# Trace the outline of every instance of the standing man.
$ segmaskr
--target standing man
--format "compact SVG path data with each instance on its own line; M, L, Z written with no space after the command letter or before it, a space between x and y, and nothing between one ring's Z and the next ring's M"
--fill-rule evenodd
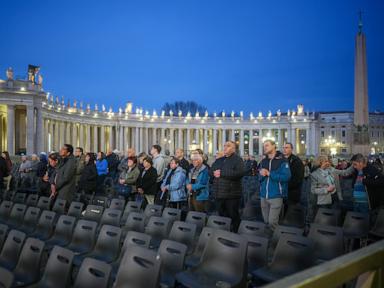
M217 169L213 171L214 180L214 184L217 188L216 192L216 196L218 207L218 211L220 216L228 217L232 219L232 230L236 232L240 223L240 214L239 216L240 201L242 194L242 178L244 174L244 165L243 161L239 156L235 154L236 150L236 143L233 141L227 141L224 146L224 157L218 163Z
M290 143L286 143L283 148L284 157L286 158L289 164L291 175L290 180L288 184L288 205L293 204L294 205L300 203L302 186L303 181L304 177L304 166L301 159L297 156L293 154L293 145Z
M182 148L178 148L176 151L175 156L179 161L179 166L183 168L185 171L187 175L189 171L189 163L184 157L184 150Z
M75 187L75 179L76 163L75 159L73 155L73 146L69 144L64 144L60 150L59 154L61 158L59 163L56 169L56 176L54 180L55 185L50 186L54 187L52 193L53 196L57 196L57 198L66 200L68 206L72 200Z
M283 198L287 198L288 183L291 177L289 165L287 161L280 152L276 150L276 145L274 141L270 140L266 140L264 143L264 152L267 156L261 161L259 171L261 176L260 183L260 188L261 208L264 221L273 231L278 225L279 217L283 204Z
M161 146L156 144L157 145L153 145L150 152L152 156L153 162L153 167L156 169L157 173L157 179L156 183L157 187L157 192L155 198L155 203L157 204L161 204L160 196L161 192L161 186L165 171L167 165L164 159L160 153L161 151Z
M74 154L75 162L76 166L75 167L75 186L77 187L81 177L85 164L85 158L82 147L76 147Z

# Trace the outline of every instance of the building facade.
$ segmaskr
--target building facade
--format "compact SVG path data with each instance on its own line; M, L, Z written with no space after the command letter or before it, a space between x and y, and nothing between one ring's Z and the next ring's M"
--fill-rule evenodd
M71 104L63 99L55 98L43 90L41 86L30 81L13 79L9 76L7 80L0 80L0 136L1 150L8 150L10 154L24 153L29 154L44 151L57 151L65 142L82 147L87 151L104 151L108 149L124 151L129 147L134 147L137 152L143 151L148 152L152 144L159 144L172 154L179 147L189 151L200 147L207 154L212 155L223 148L224 143L229 139L238 142L240 155L262 155L262 142L268 139L275 140L280 150L284 142L291 142L297 154L308 155L328 154L349 156L353 150L353 112L345 112L307 113L302 105L298 105L295 111L269 113L265 116L260 112L256 115L244 116L242 112L238 114L208 114L184 115L176 111L166 111L149 113L141 108L134 109L132 103L127 103L125 108L118 111L106 110L104 105L100 108L96 105L91 109L90 105L83 106L75 101ZM384 152L384 113L370 114L370 140L372 152Z

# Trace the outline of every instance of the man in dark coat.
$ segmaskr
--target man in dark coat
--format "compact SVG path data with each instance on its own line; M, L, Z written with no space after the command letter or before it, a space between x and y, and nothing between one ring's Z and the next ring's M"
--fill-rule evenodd
M232 219L232 230L236 232L240 223L240 214L239 216L240 201L242 194L242 178L244 174L244 165L243 161L236 153L236 143L232 141L227 141L224 146L224 158L218 162L220 163L215 171L213 171L214 181L214 185L216 189L216 196L218 207L218 211L220 216L228 217Z
M296 204L300 203L302 186L303 181L304 177L304 166L301 159L297 156L293 154L293 145L290 143L286 143L283 148L284 154L283 152L284 156L289 163L290 170L291 172L291 176L290 180L288 184L288 204Z
M73 153L74 150L72 145L68 144L64 144L60 150L59 154L61 158L59 163L56 169L56 176L54 188L55 189L54 194L57 195L57 198L66 200L68 205L72 201L73 195L75 192L75 180L76 162Z

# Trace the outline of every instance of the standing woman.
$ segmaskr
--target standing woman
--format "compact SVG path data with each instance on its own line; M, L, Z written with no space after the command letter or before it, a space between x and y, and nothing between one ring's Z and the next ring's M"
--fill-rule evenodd
M85 157L85 165L84 165L80 179L78 183L78 190L80 193L89 194L93 194L95 191L97 186L98 176L98 172L96 168L95 161L96 161L94 153L87 153Z
M128 166L127 170L123 170L120 175L119 178L119 187L118 191L119 195L123 196L127 201L133 191L136 190L135 187L137 180L140 174L140 171L137 165L137 158L134 156L129 156L127 162Z
M152 166L153 162L151 158L146 156L143 160L143 165L144 169L141 172L137 180L137 190L139 198L144 197L146 203L150 204L154 204L154 199L157 192L157 177L158 177L156 169Z
M49 168L48 169L46 173L43 177L43 181L49 182L50 186L50 187L44 191L43 190L44 196L48 194L49 192L49 197L51 198L55 198L56 196L56 182L57 170L56 170L59 160L59 155L56 153L51 153L48 157ZM50 202L53 203L53 201Z
M203 159L201 155L197 153L191 155L191 158L193 167L190 171L189 178L187 179L187 183L186 187L190 195L190 200L191 208L196 211L201 212L205 212L206 203L209 198L209 175L207 166L203 163Z
M4 185L7 191L9 191L12 177L12 169L13 165L9 155L8 151L3 151L2 153L2 157L4 158L6 163L7 171L8 176L4 177Z
M169 205L170 207L179 209L186 206L187 202L187 197L185 187L186 176L186 172L184 168L180 166L180 160L174 157L170 162L170 168L167 173L162 183L161 188L161 192L160 201L165 204L168 196L169 196Z
M98 176L97 181L96 194L104 194L104 181L108 173L108 163L106 159L105 158L105 154L102 152L98 152L97 157L96 165Z

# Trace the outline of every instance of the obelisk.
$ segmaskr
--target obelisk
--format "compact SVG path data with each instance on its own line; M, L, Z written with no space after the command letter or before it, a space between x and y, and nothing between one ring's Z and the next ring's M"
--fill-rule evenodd
M362 22L362 13L360 12L358 31L355 40L355 75L354 88L354 132L352 154L361 153L366 156L370 153L369 141L369 121L368 98L367 66L366 57L366 44L365 35L362 30L363 25Z

